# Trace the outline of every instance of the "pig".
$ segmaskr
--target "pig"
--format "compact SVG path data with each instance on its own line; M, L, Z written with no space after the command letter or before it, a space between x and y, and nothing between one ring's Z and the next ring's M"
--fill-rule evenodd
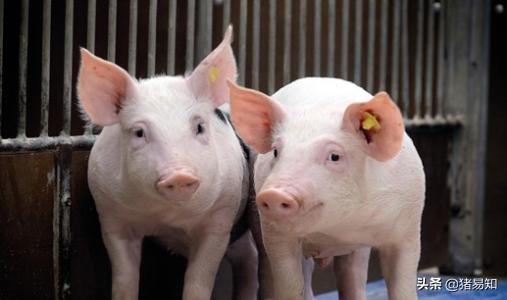
M276 299L312 299L311 282L312 258L322 266L333 262L340 299L365 299L365 289L368 261L371 247L378 249L383 274L387 285L389 298L393 300L416 299L416 275L420 252L420 227L425 195L425 176L421 160L411 139L405 132L403 119L399 109L386 92L379 92L373 96L354 83L334 78L303 78L286 85L271 96L229 82L231 99L231 117L237 131L244 141L258 153L254 171L254 182L264 244L271 268L273 288L270 295Z
M222 42L187 76L161 76L140 80L135 79L119 66L97 57L81 48L81 67L79 72L77 89L80 105L91 122L103 127L90 153L88 171L88 183L95 202L100 221L102 237L110 259L112 271L112 299L138 299L141 246L144 237L154 237L164 248L189 258L184 278L183 299L210 299L218 267L225 254L240 278L234 292L237 299L256 299L257 287L257 253L251 233L244 228L239 231L232 227L244 216L249 186L248 165L237 134L219 107L228 101L229 94L226 80L235 80L237 73L235 59L230 45L232 38L232 27L229 27ZM240 238L231 236L232 230Z

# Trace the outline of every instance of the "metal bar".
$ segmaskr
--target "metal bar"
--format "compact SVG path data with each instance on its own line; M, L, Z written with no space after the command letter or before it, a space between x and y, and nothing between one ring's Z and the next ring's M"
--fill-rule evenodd
M269 41L268 52L269 50L268 59L268 93L271 94L275 91L275 85L276 55L276 0L270 0L269 5Z
M72 96L72 67L73 33L73 23L74 0L66 0L65 17L65 31L64 35L65 43L64 53L63 92L63 128L61 134L70 135L71 126Z
M109 0L108 17L108 52L107 56L109 61L114 62L115 62L116 54L116 46L117 18L117 0Z
M399 91L399 55L400 49L399 49L400 19L400 9L399 0L394 0L393 17L393 23L392 54L391 79L390 94L395 101L399 103L398 101Z
M401 94L401 101L403 104L403 109L402 113L404 117L408 117L410 99L409 98L410 81L409 78L409 56L408 33L409 26L408 21L408 5L407 0L402 0L401 9L402 20L401 37L402 41L401 46L401 64L402 78L401 87L402 85Z
M328 23L328 51L327 72L329 77L334 77L335 57L335 38L336 16L336 4L334 0L328 0L328 18L329 16Z
M292 9L291 4L291 0L285 0L284 5L284 42L283 65L283 83L284 85L290 82L291 68L291 17L292 19L291 12Z
M423 28L424 24L424 0L417 0L417 13L416 35L415 58L415 64L414 69L415 77L414 88L414 92L415 118L420 118L421 116L422 87L422 71L423 49L423 36L424 32Z
M313 59L314 65L314 76L321 76L321 60L320 62L321 56L321 26L322 4L322 0L314 0L314 43Z
M150 0L149 5L149 24L148 41L147 72L147 76L150 77L154 76L155 72L156 52L156 35L157 13L157 0Z
M362 26L363 20L362 16L363 12L363 5L362 0L356 0L355 3L356 4L355 9L355 27L354 50L354 82L359 85L362 84L361 80L362 46L362 37L363 31Z
M222 28L222 32L226 32L227 28L230 23L230 18L231 4L231 0L224 0L223 3L223 15Z
M21 150L26 151L38 150L53 149L60 145L65 144L69 144L75 148L90 149L95 141L96 137L95 135L83 135L79 136L59 136L51 137L45 136L30 138L20 138L4 139L0 140L0 152L9 152Z
M0 0L0 141L2 138L2 107L3 87L3 36L4 8L4 0Z
M212 17L209 13L212 2L210 1L198 1L198 18L197 37L196 58L199 63L211 50L211 32L212 26L211 17Z
M299 66L298 73L300 78L305 77L306 73L306 18L307 0L300 0L299 19L299 60L298 58Z
M248 3L247 0L241 0L240 5L240 14L239 19L241 20L240 24L239 33L239 74L238 83L242 85L245 83L246 63L246 49L247 27L247 7Z
M252 49L252 76L251 87L254 89L258 89L259 85L259 71L260 49L260 0L253 0L253 26Z
M56 153L56 165L55 169L56 181L56 190L53 207L53 232L54 236L53 245L53 254L55 281L55 294L57 299L70 299L71 295L70 285L71 245L70 213L71 211L71 175L72 149L70 145L63 144L58 146Z
M368 30L368 39L367 56L367 60L366 64L367 68L367 84L366 82L367 89L370 93L374 91L374 73L375 61L374 63L375 57L375 37L376 37L375 33L376 19L376 0L369 0L369 7Z
M129 33L128 56L128 70L131 76L135 77L136 73L137 43L137 34L138 12L138 0L130 0L129 16L130 20L129 25Z
M439 18L438 37L437 60L437 71L436 104L436 116L437 118L445 116L444 101L443 102L444 94L444 82L446 77L445 70L444 66L446 62L444 57L445 53L445 45L446 37L445 32L446 16L447 12L444 6L439 6Z
M378 89L382 91L386 89L386 84L387 62L387 43L388 43L387 39L388 21L387 23L388 17L388 0L382 0L381 5L381 11L380 18L381 16L380 27L380 38L379 36L380 41L379 60L379 70Z
M187 5L188 5L187 10L187 28L186 51L186 64L185 68L188 73L193 69L194 61L194 40L195 6L195 0L188 0Z
M341 48L342 46L341 53L341 77L348 80L348 56L349 34L349 17L350 9L349 0L343 0L342 13L342 23Z
M94 53L95 51L95 43L96 21L96 0L88 0L88 6L87 27L87 48L90 52Z
M43 13L42 36L42 58L41 81L41 122L40 120L41 134L43 136L48 136L48 119L49 103L50 81L50 50L51 28L51 0L44 0L43 5Z
M428 14L427 21L427 28L426 32L427 36L426 49L426 66L425 99L425 117L428 117L432 115L433 89L433 84L434 76L433 78L434 50L434 19L433 2L428 0L427 5Z
M177 4L177 0L169 0L169 10L168 14L169 18L168 23L168 27L167 50L168 48L167 55L167 74L171 75L175 75L175 54L176 32Z
M18 136L21 137L26 136L26 111L27 93L26 95L27 87L27 66L28 44L28 36L29 0L22 0L21 5L21 18L19 54L19 80L18 103L19 107L18 130Z

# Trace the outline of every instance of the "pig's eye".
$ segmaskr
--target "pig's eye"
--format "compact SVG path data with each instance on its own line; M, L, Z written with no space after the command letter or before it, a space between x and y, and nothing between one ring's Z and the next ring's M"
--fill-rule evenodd
M196 135L203 134L205 130L204 125L202 123L198 123L196 129Z
M332 153L328 156L328 160L333 161L331 162L336 162L340 160L340 155L333 153Z
M278 151L275 147L273 150L273 154L275 158L278 156Z
M136 128L135 130L134 128L134 133L137 138L143 138L144 136L144 130L141 128Z

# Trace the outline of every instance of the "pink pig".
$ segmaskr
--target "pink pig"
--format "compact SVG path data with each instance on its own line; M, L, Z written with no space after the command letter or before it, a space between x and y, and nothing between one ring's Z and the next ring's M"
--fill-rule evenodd
M238 299L256 299L257 287L257 254L251 234L248 230L228 248L233 226L244 213L248 194L248 166L239 141L231 125L217 108L229 99L227 80L235 80L237 74L235 61L231 47L232 28L230 26L221 44L187 77L162 76L138 81L118 66L97 57L85 50L81 50L82 64L78 80L79 102L92 123L104 126L93 147L89 158L88 181L99 215L103 239L112 265L112 299L137 299L142 240L146 236L155 236L163 246L188 258L183 295L183 300L210 299L218 267L226 252L235 270L241 273L239 285L234 288Z
M330 78L304 78L296 81L282 88L271 97L230 83L231 103L231 117L240 136L259 153L255 166L256 201L261 215L261 225L264 244L271 267L275 299L312 299L311 282L312 261L303 262L305 257L312 257L325 266L334 256L334 267L340 299L365 299L365 288L370 247L378 248L383 273L387 283L389 298L393 300L416 299L416 275L420 252L420 226L425 194L425 177L422 163L412 141L404 130L403 120L399 110L387 93L381 92L373 96L351 82Z

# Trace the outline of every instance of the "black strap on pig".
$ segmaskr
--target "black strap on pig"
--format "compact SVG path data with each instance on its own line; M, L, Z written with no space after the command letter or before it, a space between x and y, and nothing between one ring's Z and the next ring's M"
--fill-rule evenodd
M229 244L233 243L237 240L249 229L248 214L249 207L246 202L248 201L248 195L241 195L241 201L244 201L246 203L242 203L243 210L240 217L238 218L231 231ZM228 124L232 127L235 132L239 142L242 148L244 157L246 161L246 167L249 168L250 152L249 148L237 134L231 121L229 114L225 113L219 109L215 109L214 112L216 116L226 124ZM250 176L244 176L243 180L250 181ZM249 175L251 170L248 170ZM249 181L248 184L252 184ZM248 193L248 188L246 192ZM245 184L245 182L242 183Z

